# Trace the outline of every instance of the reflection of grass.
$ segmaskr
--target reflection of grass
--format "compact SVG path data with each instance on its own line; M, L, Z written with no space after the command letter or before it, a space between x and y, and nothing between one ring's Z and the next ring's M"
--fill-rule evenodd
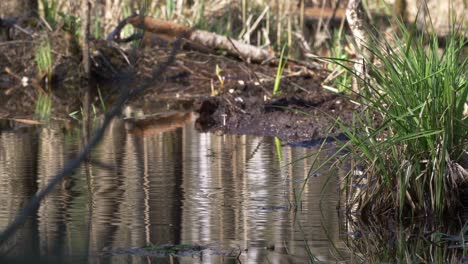
M35 112L38 116L40 120L47 120L50 118L51 114L52 106L52 102L51 95L47 94L43 92L39 92L38 98L37 99Z
M280 168L282 167L283 156L282 149L281 141L278 137L274 137L275 146L278 159L278 163Z
M457 242L453 241L447 241L447 237L443 235L446 231L434 226L430 224L426 224L404 226L401 222L392 222L392 220L386 219L384 224L378 223L347 222L348 230L350 234L350 238L345 241L352 252L358 263L462 263L463 255L462 250L455 248L450 248ZM387 226L392 226L391 231ZM431 229L431 233L426 231Z
M464 105L468 95L467 74L467 59L461 57L462 49L466 43L465 39L458 40L453 36L447 38L445 48L440 52L437 36L430 37L407 30L400 24L400 35L394 35L396 49L383 40L374 39L379 44L368 48L380 62L378 66L369 62L367 65L372 75L368 81L361 80L361 102L365 107L363 113L355 118L353 127L341 126L350 139L349 144L355 172L358 167L363 168L361 174L368 176L359 180L366 184L366 188L358 190L355 186L358 177L350 171L346 188L352 191L358 210L368 210L372 214L394 211L389 209L396 209L400 216L436 213L440 216L453 208L458 202L458 185L465 180L462 177L464 169L455 162L463 159L463 152L467 145L468 132L466 118L463 114Z
M105 100L104 99L101 92L100 88L98 87L97 91L98 93L99 100L101 107L102 111L105 112L107 111L106 108Z

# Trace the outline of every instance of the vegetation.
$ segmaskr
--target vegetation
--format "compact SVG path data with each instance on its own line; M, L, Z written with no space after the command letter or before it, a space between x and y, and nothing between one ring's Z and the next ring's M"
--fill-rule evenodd
M429 222L418 225L405 225L400 222L384 221L386 223L371 223L353 222L349 223L350 229L355 230L347 242L350 247L355 253L356 258L360 260L359 262L374 263L461 263L464 255L466 255L461 248L463 244L456 244L463 241L463 236L456 235L450 236L443 234L450 228L444 227L435 227ZM388 224L392 226L391 230L383 224ZM457 233L456 229L451 231ZM427 232L427 230L432 230L432 232Z
M352 75L346 68L334 63L329 63L328 67L332 72L327 79L331 81L334 87L336 87L339 92L348 92L351 90L347 89L351 86L351 81ZM341 26L338 31L333 32L333 35L329 47L330 57L338 60L343 62L350 61L349 54L345 50L346 44L344 38L343 27ZM346 65L347 67L350 65Z
M50 119L52 110L52 99L50 94L43 92L39 92L36 103L36 111L35 109L36 114L40 120L44 120L46 121Z
M273 96L278 95L280 86L281 78L283 74L284 69L287 63L287 58L285 57L285 53L286 45L282 48L281 52L280 57L277 68L277 72L275 77L275 81L273 89Z
M50 83L52 80L52 53L50 43L48 39L40 44L35 51L35 60L37 65L40 78L44 81L44 89L39 89L36 104L35 112L38 117L42 120L46 120L50 118L52 109L52 99L50 93Z
M352 77L359 78L360 89L353 99L363 107L355 116L352 125L342 123L338 120L335 125L346 134L349 141L343 142L339 152L328 161L346 152L344 159L352 165L344 180L343 192L346 197L348 213L359 213L365 218L372 219L382 215L401 224L409 217L425 217L434 214L440 218L453 212L460 204L460 188L466 187L467 174L466 168L468 137L466 109L468 96L467 73L467 59L464 53L467 41L452 27L452 35L445 40L443 50L439 45L439 37L410 29L401 23L390 39L373 35L375 45L366 47L372 54L376 61L367 58L365 65L369 74L363 77L353 69L352 55L346 49L342 22L338 31L329 31L318 26L317 31L323 30L326 37L331 39L327 52L320 58L333 57L334 64L325 65L331 72L330 76L338 93L353 92L350 88ZM241 40L245 43L278 50L282 47L273 87L273 96L279 96L282 75L288 61L288 54L299 54L303 57L311 57L310 40L304 41L305 47L293 44L292 37L295 33L304 40L304 18L292 13L293 1L257 1L253 3L243 0L241 6L221 1L222 5L210 5L205 1L191 1L192 8L177 4L173 0L147 2L113 0L96 7L93 14L92 32L95 38L101 38L119 21L137 11L199 29L205 29ZM52 108L52 93L50 87L54 63L49 39L41 41L34 53L39 77L42 86L37 89L38 93L35 112L40 120L50 119ZM41 0L43 16L49 31L63 30L72 32L74 37L78 36L80 22L69 1L51 0ZM413 251L425 255L426 244L405 244L402 238L396 253L386 248L376 250L383 258L375 261L393 261L397 255L398 262L411 262L418 261L415 254L407 257ZM163 251L173 255L186 250L200 251L201 247L189 245L171 246L164 247L149 246L146 250ZM231 75L224 75L222 68L216 64L215 75L219 82L219 88L215 89L212 81L212 96L222 92ZM137 53L128 56L116 46L117 53L126 59L126 66L153 60L145 58L136 61ZM381 233L369 228L377 237L366 237L366 246L386 242L390 236L379 236ZM301 196L306 189L307 178L294 198L293 207L296 212L301 208ZM166 69L172 58L158 71L148 71L152 82L157 82L156 75ZM446 253L435 247L435 261L447 260ZM274 138L278 158L281 165L282 152L281 140ZM126 99L124 98L108 117L108 124L113 116L118 114ZM430 239L435 243L444 243L443 236L436 232ZM101 109L106 110L105 96L97 89ZM114 57L108 55L99 66L112 64ZM125 27L123 36L128 36L137 31L130 27ZM310 260L316 261L312 251L306 247ZM79 112L73 112L70 117L79 119ZM58 12L61 6L71 9L62 12ZM465 238L463 233L459 238L464 244ZM123 11L114 13L116 6ZM367 248L361 244L356 243L356 247ZM93 104L94 116L98 112ZM404 237L403 232L398 230L400 237ZM112 76L119 75L114 70ZM366 230L360 225L358 230ZM426 260L433 261L429 255ZM303 7L305 1L299 1ZM454 239L447 235L445 239ZM132 90L131 95L138 94Z
M53 64L52 59L52 52L50 43L48 39L44 39L36 49L35 52L35 59L38 69L39 74L40 78L45 77L45 82L47 83L51 81L52 73L52 68Z
M395 207L400 217L412 215L420 216L435 213L440 216L458 206L459 196L458 188L465 180L466 172L459 163L464 157L467 144L467 119L463 112L468 94L467 75L467 60L462 56L465 40L456 38L454 34L446 40L446 47L441 51L438 42L437 36L430 36L406 29L401 23L399 28L400 34L394 34L394 44L374 38L379 45L368 47L379 63L366 62L372 75L368 79L360 81L363 85L360 96L364 111L356 117L353 127L341 126L349 138L350 156L354 167L348 174L346 185L352 205L373 215L391 213ZM363 169L362 174L368 177L360 177L354 173L359 168ZM366 183L366 188L358 190L356 183ZM349 72L355 74L354 70L348 67Z
M441 53L437 36L428 36L413 30L408 30L400 23L391 41L374 35L376 45L367 47L378 62L367 61L366 66L371 74L361 81L360 102L364 110L355 118L353 126L340 125L350 139L346 146L351 148L349 155L354 165L347 178L347 185L353 205L358 205L359 210L369 210L374 213L388 212L387 208L398 208L398 215L419 215L437 211L440 216L458 203L458 187L465 172L459 162L464 159L467 133L464 111L467 96L466 71L466 59L462 57L463 48L466 43L465 39L457 39L454 33L447 41L445 48ZM298 45L292 45L293 28L304 27L304 18L291 20L292 9L290 1L274 5L267 1L252 3L243 0L241 5L226 4L207 5L206 1L196 1L190 6L179 5L172 1L156 4L147 2L140 4L133 2L115 0L96 8L93 32L97 38L106 30L98 15L109 11L114 23L138 10L148 14L239 38L248 43L271 46L271 42L282 48L272 95L278 95L283 71L287 61L285 50L292 54L294 48L299 49ZM337 31L323 30L331 40L326 56L335 57L334 64L330 66L333 84L340 93L351 85L351 76L359 76L351 66L350 55L345 52L343 21ZM50 81L52 62L49 42L44 42L35 53L39 72L48 74L46 80ZM57 24L57 6L68 6L60 1L41 0L42 8L46 20L53 25ZM35 111L47 112L49 104L42 98ZM223 90L224 82L220 67L216 65L216 74ZM80 25L70 16L61 15L66 24ZM354 184L364 182L367 187L363 190L355 189ZM111 12L119 3L124 5L123 12ZM134 32L128 27L123 30L126 36ZM354 174L361 168L365 170L358 173L369 177L358 177Z
M57 23L58 7L58 0L41 0L42 7L43 11L43 16L44 18L51 27L55 27Z

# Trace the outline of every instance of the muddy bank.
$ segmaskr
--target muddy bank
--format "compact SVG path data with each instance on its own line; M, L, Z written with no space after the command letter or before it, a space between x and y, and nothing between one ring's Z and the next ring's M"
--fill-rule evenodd
M257 135L277 136L281 139L290 143L319 139L329 136L335 136L339 134L338 127L334 125L336 119L346 122L351 120L353 112L356 108L347 98L324 90L320 84L324 75L318 74L297 76L283 79L280 96L269 97L268 93L263 87L254 84L246 85L239 85L226 91L221 96L205 98L199 101L196 110L200 115L195 126L202 131L208 131L218 133L252 134ZM263 86L272 87L273 83Z
M159 79L157 83L151 83L149 89L127 103L131 108L140 110L142 118L157 113L178 111L185 112L196 111L199 115L196 126L200 131L207 132L276 136L288 142L294 142L322 138L330 134L335 135L339 132L333 127L335 117L341 120L349 120L356 107L345 98L325 90L321 86L321 82L329 73L318 65L314 65L309 62L299 63L290 62L285 70L278 95L272 95L277 67L273 64L263 65L245 62L222 53L200 47L187 42L182 50L177 54L175 63L171 65ZM38 119L36 106L39 95L45 91L52 99L52 119L71 119L71 114L81 110L81 98L84 92L81 64L81 53L77 48L76 42L66 31L59 31L24 37L15 40L3 41L0 46L0 118L7 119L21 118ZM96 114L102 113L111 106L122 89L120 80L124 77L130 80L128 89L135 89L152 79L153 70L168 59L172 47L170 43L166 43L154 37L147 37L139 46L132 44L118 44L101 40L93 40L91 47L93 80L93 103ZM37 70L35 55L37 48L45 39L49 40L52 52L51 80L46 79L45 73Z

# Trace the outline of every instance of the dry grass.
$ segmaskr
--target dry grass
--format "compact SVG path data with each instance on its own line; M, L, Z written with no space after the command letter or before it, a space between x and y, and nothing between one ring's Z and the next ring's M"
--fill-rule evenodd
M289 0L280 1L274 0L257 0L253 1L245 0L230 1L226 0L195 0L190 4L185 0L159 1L100 0L95 2L91 11L91 32L99 32L103 35L110 33L117 23L130 14L141 13L154 17L179 23L186 26L202 29L229 36L249 44L280 50L285 43L290 50L297 48L296 54L308 52L295 43L305 39L308 43L324 43L324 40L331 38L333 34L329 27L329 21L320 18L316 21L318 26L311 31L304 26L306 22L304 7L312 5L309 1L301 0L300 2ZM62 13L79 17L80 8L79 1L51 0L44 0L49 3L56 2L57 10ZM316 1L315 8L334 8L335 1ZM40 4L40 9L44 14L44 5ZM326 13L316 15L328 15Z

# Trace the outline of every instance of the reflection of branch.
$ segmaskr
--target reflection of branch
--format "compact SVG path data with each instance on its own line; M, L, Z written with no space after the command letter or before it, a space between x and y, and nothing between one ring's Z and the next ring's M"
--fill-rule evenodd
M149 135L158 134L164 132L171 131L183 126L186 123L192 118L192 112L186 113L176 113L168 115L151 118L146 118L142 120L126 119L126 128L128 123L130 133L140 136L144 137Z
M128 82L132 82L130 76L124 76L123 79L120 83L122 88L120 96L117 102L111 110L106 113L102 126L96 132L92 137L89 142L78 155L78 156L67 163L62 170L55 175L48 184L33 197L29 201L23 209L19 212L14 221L9 224L0 235L0 245L6 242L9 237L13 235L20 226L26 221L27 217L33 214L38 208L41 202L54 188L64 177L72 173L84 161L91 151L101 140L112 119L120 113L123 106L127 101L138 95L156 82L174 61L177 53L180 48L182 40L185 36L179 36L174 45L168 60L155 69L152 75L153 77L139 87L131 91L126 90L125 88L130 86Z

